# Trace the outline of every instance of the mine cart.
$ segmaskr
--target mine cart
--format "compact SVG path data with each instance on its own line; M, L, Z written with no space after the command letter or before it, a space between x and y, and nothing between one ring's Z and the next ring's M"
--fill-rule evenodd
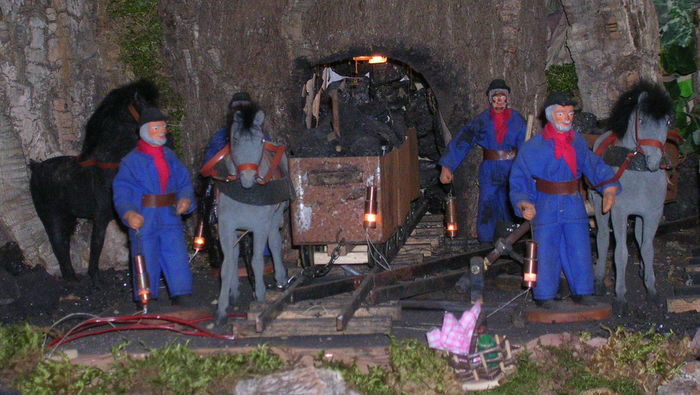
M318 265L327 263L329 254L340 243L356 252L347 255L346 262L341 259L335 263L372 263L374 250L383 254L397 250L406 231L406 226L415 210L416 201L420 196L419 183L417 137L415 129L407 129L404 143L381 156L289 158L289 172L297 196L291 204L292 243L301 247L302 265L314 265L314 254ZM377 210L375 228L365 228L364 220L368 187L373 187ZM325 254L325 262L320 261ZM371 248L365 248L369 243Z

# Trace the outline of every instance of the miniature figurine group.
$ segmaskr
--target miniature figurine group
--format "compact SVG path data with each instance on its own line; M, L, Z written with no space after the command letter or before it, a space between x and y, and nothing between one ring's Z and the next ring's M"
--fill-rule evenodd
M522 116L516 111L508 108L510 89L502 79L493 80L487 90L490 108L477 116L452 139L440 161L442 168L440 179L444 184L452 182L454 172L476 143L483 148L484 156L479 172L480 187L477 226L478 239L482 242L492 242L498 222L512 222L511 206L516 215L531 222L533 238L539 245L538 281L533 293L536 304L543 308L552 308L559 288L560 272L565 274L574 303L586 305L594 304L592 297L594 286L593 265L588 232L588 217L579 188L581 177L585 176L595 186L614 177L612 169L590 150L584 138L573 129L575 101L564 93L553 93L545 100L544 111L547 121L543 131L525 142L526 124ZM596 190L603 195L603 213L611 209L620 190L620 183L616 181L605 184Z

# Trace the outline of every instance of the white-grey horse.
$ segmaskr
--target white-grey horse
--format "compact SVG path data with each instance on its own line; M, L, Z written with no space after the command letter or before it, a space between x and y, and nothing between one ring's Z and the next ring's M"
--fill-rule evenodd
M255 297L263 302L266 290L263 278L264 261L263 252L268 243L274 264L275 278L278 285L285 284L287 279L286 271L281 258L282 240L280 229L285 209L288 203L290 189L285 185L281 187L270 180L273 173L287 174L287 159L282 147L274 145L266 141L262 128L265 115L256 105L249 105L235 113L230 129L230 153L224 159L228 172L228 182L219 182L220 191L217 202L220 241L224 255L224 259L221 270L221 285L216 316L217 324L225 321L230 299L237 300L239 296L238 262L239 256L237 230L251 231L253 235L253 255L251 265L253 269L255 282ZM289 183L287 179L278 181Z
M610 230L609 223L610 218L616 243L614 253L615 273L615 308L618 314L627 310L625 274L629 257L627 245L627 223L630 216L635 217L635 238L640 249L644 283L649 301L658 302L655 285L653 240L662 216L667 187L666 171L662 170L663 149L667 136L672 105L669 97L660 86L642 81L626 92L619 98L610 114L610 131L604 134L596 140L593 150L603 155L604 160L617 173L621 167L626 167L618 178L623 188L609 214L602 214L602 197L592 190L590 194L594 207L598 231L596 237L598 257L595 270L596 293L602 295L606 291L604 281Z

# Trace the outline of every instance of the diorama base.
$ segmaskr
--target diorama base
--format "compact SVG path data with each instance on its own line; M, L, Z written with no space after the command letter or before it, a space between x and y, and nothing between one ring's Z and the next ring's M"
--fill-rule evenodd
M589 306L576 304L569 300L556 301L554 307L550 309L546 309L532 304L525 309L525 317L529 322L544 323L565 323L602 320L609 318L612 313L612 308L610 304L606 303L599 303Z

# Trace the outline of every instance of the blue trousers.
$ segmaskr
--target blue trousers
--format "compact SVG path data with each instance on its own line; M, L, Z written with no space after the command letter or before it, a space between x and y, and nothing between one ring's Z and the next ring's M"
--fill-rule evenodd
M493 241L497 221L508 223L513 221L509 200L507 186L507 179L501 180L494 180L489 177L484 177L480 179L479 204L477 218L477 237L480 242L489 242Z
M185 243L184 230L180 228L166 228L140 235L142 249L150 280L150 290L153 299L157 299L159 295L160 279L163 274L167 284L170 297L181 295L188 295L192 293L192 275ZM138 240L135 232L130 231L130 240L132 260L136 253ZM134 288L134 300L138 302L138 286L135 274L133 280Z
M594 281L593 268L588 227L588 223L566 223L556 224L538 225L534 227L535 240L538 244L538 265L537 282L533 292L535 300L550 300L556 296L559 285L560 274L563 270L570 288L572 295L589 295L593 293L594 287Z

